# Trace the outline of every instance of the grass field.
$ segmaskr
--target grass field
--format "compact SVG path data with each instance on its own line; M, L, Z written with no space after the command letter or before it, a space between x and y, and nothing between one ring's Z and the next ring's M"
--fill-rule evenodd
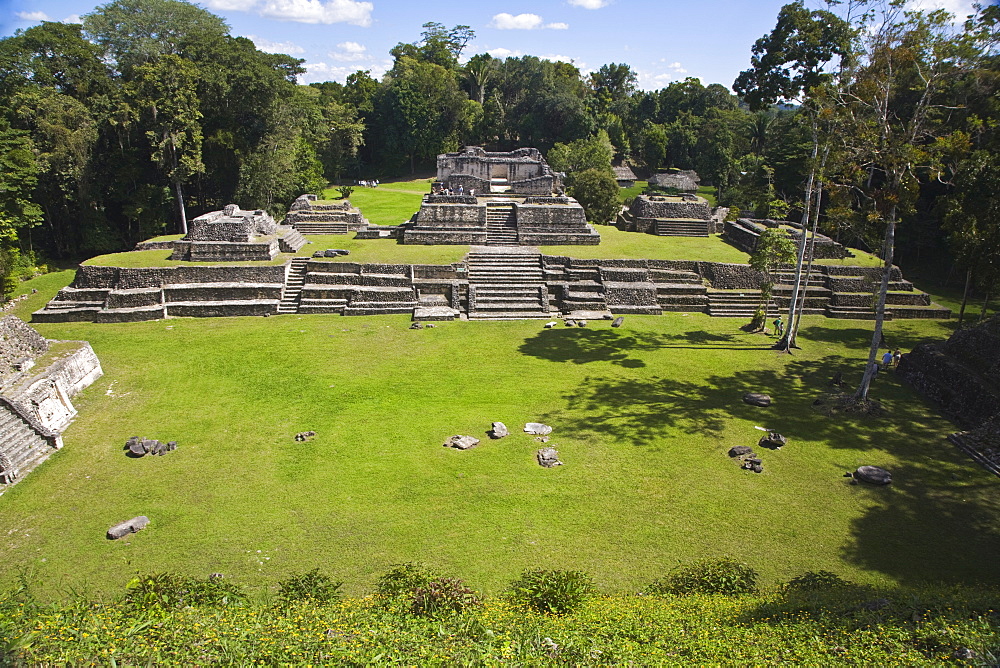
M543 330L538 322L452 322L413 332L406 316L354 318L326 315L171 320L128 324L38 324L48 338L90 340L106 375L73 401L81 413L64 434L66 447L2 496L1 582L10 583L26 568L50 596L73 588L116 593L136 571L222 572L251 589L316 566L347 581L348 593L363 592L392 563L418 559L494 592L526 567L585 569L605 591L633 591L681 560L728 553L749 562L771 583L810 570L827 569L862 583L1000 582L993 560L1000 551L1000 482L957 452L944 438L954 427L888 373L878 379L872 393L891 409L887 418L824 417L810 406L837 370L856 382L870 337L870 323L806 317L802 351L792 358L767 350L768 338L739 331L740 321L671 313L661 317L628 316L621 330L596 322L585 328ZM791 442L779 452L762 451L765 474L744 473L725 454L732 445L757 443L757 426L780 430ZM895 321L887 324L887 339L903 348L950 333L948 322ZM565 466L544 470L533 461L538 444L519 430L525 421L546 421ZM121 448L131 435L178 441L178 449L163 457L128 459ZM841 475L861 464L885 465L896 477L889 488L852 487ZM63 271L21 286L40 290L15 309L25 318L72 277ZM147 530L116 543L103 538L108 526L141 513L153 520ZM452 434L473 434L484 442L464 453L440 446ZM755 409L739 400L745 391L768 391L776 400L771 409ZM493 420L504 420L515 435L492 442L484 434ZM298 444L292 437L304 429L317 431L315 440Z

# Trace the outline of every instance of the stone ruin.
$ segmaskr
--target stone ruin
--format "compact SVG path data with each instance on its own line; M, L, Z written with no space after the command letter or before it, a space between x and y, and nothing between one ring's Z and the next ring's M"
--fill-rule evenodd
M98 359L88 342L55 342L47 340L17 317L10 315L0 319L0 486L14 483L62 446L61 433L77 414L70 399L103 375Z
M767 229L781 229L798 244L803 234L801 224L787 221L779 221L767 219L758 219L740 218L735 221L728 221L724 223L724 239L744 252L751 254L755 251L760 234ZM845 247L827 236L817 233L813 250L813 259L842 259L846 257L853 257Z
M678 196L658 195L640 195L634 198L628 209L624 210L619 219L619 226L627 231L646 233L662 236L697 236L706 237L718 231L719 217L705 198L690 193Z
M228 204L223 210L206 213L191 220L188 234L181 240L173 243L172 260L181 260L207 262L234 261L270 261L281 252L295 252L308 242L297 230L286 226L279 226L269 214L262 210L241 210L236 204Z
M1000 314L974 326L958 330L946 341L922 344L902 356L896 374L937 405L942 412L966 430L953 435L949 438L983 465L1000 475Z
M674 189L683 192L697 192L700 182L700 178L696 171L692 170L676 170L668 172L655 174L647 181L650 185L663 188Z
M505 153L487 152L479 147L467 147L463 152L438 155L437 179L432 192L424 197L420 210L400 231L403 244L460 244L492 246L528 246L574 244L594 245L600 243L600 234L587 222L583 208L576 200L563 194L561 176L550 169L538 149L524 148Z
M303 234L345 234L367 228L369 223L358 208L353 206L349 200L321 201L313 194L304 194L293 202L283 222Z

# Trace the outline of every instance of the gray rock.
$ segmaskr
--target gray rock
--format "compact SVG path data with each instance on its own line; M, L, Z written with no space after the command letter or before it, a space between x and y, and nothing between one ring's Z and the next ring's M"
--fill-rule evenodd
M738 446L734 446L730 449L728 453L730 457L736 457L746 455L753 455L752 447L740 445Z
M300 432L295 435L294 440L301 442L309 440L316 435L316 431L303 431L305 432Z
M552 427L541 423L530 422L525 424L523 431L529 434L536 435L549 435L552 431Z
M563 465L563 462L560 461L558 457L558 452L555 448L547 447L538 450L536 454L537 460L540 465L544 467L549 468L556 466Z
M494 439L498 439L503 438L509 435L509 430L503 422L492 422L491 429L489 432L489 436Z
M758 473L762 473L763 469L762 464L758 462L759 463L756 463L752 464L751 469L753 472Z
M423 325L419 322L413 322L409 327L409 329L414 330L418 330L423 329Z
M576 323L578 327L586 327L587 325L587 321L585 320L578 320L577 323Z
M128 439L125 446L133 456L141 457L146 454L146 450L142 445L142 439L136 436L133 436Z
M551 439L547 436L536 436L535 439L537 442L546 443Z
M445 447L450 447L461 450L466 450L476 446L480 443L480 440L472 436L464 435L455 435L447 439L443 445Z
M566 319L564 322L567 327L572 327L576 326L576 321L572 319Z
M892 483L892 476L888 471L879 467L865 465L857 468L853 475L855 479L868 483L878 485L886 485Z
M787 444L787 438L777 432L768 432L766 436L762 437L759 441L758 446L774 449L779 449Z
M612 323L612 327L614 328L618 328L619 327L623 324L624 318L623 316L617 316Z
M772 401L770 395L759 393L748 393L743 396L743 401L748 404L760 407L766 407L771 405Z
M551 322L547 322L544 326L546 329L550 329L555 327L558 323L555 321L549 321Z
M144 528L149 522L149 518L145 516L139 516L115 525L110 528L107 533L107 538L113 540L119 539L129 534L137 532Z

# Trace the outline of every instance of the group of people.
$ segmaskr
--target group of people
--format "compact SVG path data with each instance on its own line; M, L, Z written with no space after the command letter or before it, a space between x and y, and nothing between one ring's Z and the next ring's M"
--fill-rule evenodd
M432 194L436 195L455 196L464 196L465 193L463 185L460 184L455 188L434 185L432 188ZM470 196L475 196L475 189L470 187L468 194Z
M897 348L894 352L886 351L882 357L882 369L888 369L892 367L897 367L901 358L901 351Z
M358 183L359 186L366 187L375 188L379 186L380 182L376 179L377 180L359 180Z

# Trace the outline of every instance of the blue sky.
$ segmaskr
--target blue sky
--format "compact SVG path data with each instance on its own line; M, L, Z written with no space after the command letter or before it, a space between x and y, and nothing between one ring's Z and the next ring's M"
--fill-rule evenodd
M477 34L464 55L487 52L499 57L527 55L570 61L586 72L608 63L628 63L638 75L640 88L652 90L689 76L730 86L737 74L748 66L752 43L773 28L777 13L786 0L496 0L492 2L462 2L439 0L207 0L198 4L226 19L233 34L251 38L261 50L285 53L304 59L309 70L301 82L344 80L349 73L365 68L378 78L392 65L388 52L396 43L418 41L424 22L435 21L449 27L460 24L469 25ZM72 21L95 8L94 0L0 0L0 37L44 20ZM912 0L912 4L923 8L943 7L963 17L971 11L972 0ZM806 0L807 6L820 8L820 0Z

